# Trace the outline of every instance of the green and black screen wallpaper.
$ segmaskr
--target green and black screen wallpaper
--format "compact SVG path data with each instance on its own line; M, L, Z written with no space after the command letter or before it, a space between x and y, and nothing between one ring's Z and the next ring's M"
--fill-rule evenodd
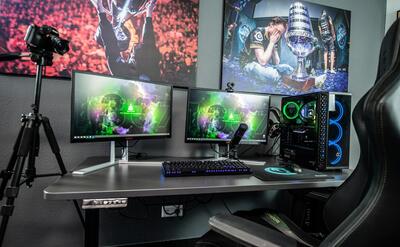
M73 81L73 92L71 133L72 141L83 141L99 139L116 138L170 136L171 123L171 112L172 90L171 86L149 83L138 81L114 78L112 77L87 73L74 72Z
M232 138L240 123L245 123L249 126L242 140L242 143L254 143L266 142L266 138L268 125L270 96L262 94L236 93L231 93L223 91L219 91L202 89L194 89L189 92L186 128L186 141L191 142L227 142Z

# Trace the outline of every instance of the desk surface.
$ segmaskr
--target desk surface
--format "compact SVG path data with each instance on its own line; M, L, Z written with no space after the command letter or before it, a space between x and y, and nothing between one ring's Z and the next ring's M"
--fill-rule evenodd
M274 190L289 189L335 187L340 186L349 175L350 171L332 173L334 179L317 180L267 181L262 181L251 175L200 176L182 177L171 177L165 178L161 173L161 161L144 162L140 161L127 164L121 164L111 167L83 176L77 176L69 174L62 177L44 190L44 198L50 200L96 199L107 198L160 196L200 194L221 193ZM96 159L88 159L78 167L81 168L90 165L96 164ZM263 164L259 162L253 162L247 161L246 164L250 167Z

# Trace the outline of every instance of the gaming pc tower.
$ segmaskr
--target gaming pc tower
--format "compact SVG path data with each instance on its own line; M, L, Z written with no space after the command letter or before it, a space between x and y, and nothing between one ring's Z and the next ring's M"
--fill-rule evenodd
M281 129L281 138L280 155L283 160L297 164L304 167L316 170L337 169L349 168L349 162L350 128L351 112L351 94L343 93L335 93L321 92L283 98L281 103L283 119Z

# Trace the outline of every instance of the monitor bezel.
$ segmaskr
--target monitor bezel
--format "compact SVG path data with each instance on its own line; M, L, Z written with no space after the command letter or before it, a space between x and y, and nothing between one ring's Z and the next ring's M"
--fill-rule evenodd
M268 98L267 121L267 128L266 137L264 141L251 141L245 140L243 139L240 143L240 144L245 145L252 145L267 144L268 142L269 117L270 113L269 109L271 104L271 95L266 93L248 92L240 91L236 91L230 92L225 90L205 88L188 88L187 99L186 119L185 124L185 143L193 143L216 144L225 144L225 145L229 144L230 140L231 139L222 140L224 139L220 139L210 140L212 139L204 140L189 140L188 137L188 133L189 113L188 115L189 110L190 96L193 91L200 91L215 92L228 93L226 94L233 93L251 95L256 95L267 96Z
M70 143L79 143L102 142L117 141L134 140L157 139L171 138L172 134L172 119L173 109L172 111L173 105L173 85L168 85L164 83L156 81L151 81L151 82L138 79L127 78L116 76L108 75L92 72L84 71L80 71L74 70L72 72L71 81L72 85L71 94L71 100L70 135ZM96 137L92 139L87 138L79 139L74 138L73 130L74 130L73 124L75 119L74 114L75 90L75 84L76 74L83 74L92 75L111 78L132 81L136 81L144 83L153 84L169 87L171 92L170 95L170 109L169 113L170 115L169 134L165 133L165 135L161 135L125 136L100 137Z

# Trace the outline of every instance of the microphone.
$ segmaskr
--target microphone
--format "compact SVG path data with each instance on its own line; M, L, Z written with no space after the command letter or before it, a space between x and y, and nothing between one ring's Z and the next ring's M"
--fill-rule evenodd
M11 61L19 59L26 57L30 57L30 53L24 52L17 52L13 53L0 53L0 62L5 61Z
M230 147L233 149L239 144L241 140L248 128L248 125L244 123L241 123L236 131L233 136L230 142L229 143Z

